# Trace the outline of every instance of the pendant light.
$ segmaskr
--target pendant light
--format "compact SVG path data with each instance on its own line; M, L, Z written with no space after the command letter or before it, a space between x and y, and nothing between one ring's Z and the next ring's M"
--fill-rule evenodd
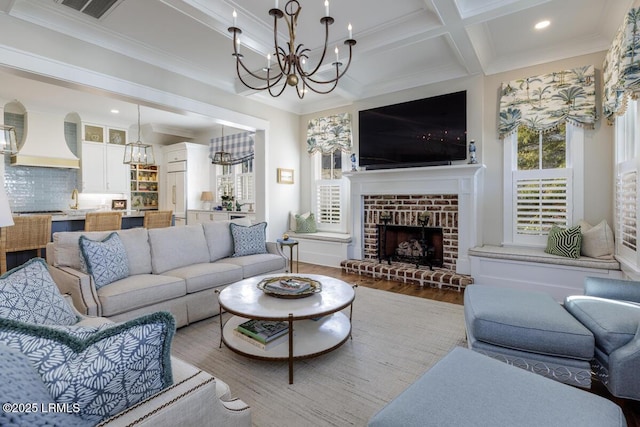
M222 137L220 138L221 144L221 149L215 153L212 162L213 164L224 165L231 165L231 153L224 151L224 124L222 127Z
M138 111L138 137L136 142L130 142L125 145L125 149L123 162L124 164L139 165L155 165L155 160L153 146L149 144L145 144L141 142L140 106L139 103L137 107Z

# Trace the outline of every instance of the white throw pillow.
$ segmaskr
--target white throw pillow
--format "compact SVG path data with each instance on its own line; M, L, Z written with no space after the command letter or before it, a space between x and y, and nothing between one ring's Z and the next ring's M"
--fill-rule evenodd
M581 251L582 255L594 258L603 259L614 259L614 240L613 233L606 220L602 220L599 224L592 226L582 219L579 223L582 231L582 238Z

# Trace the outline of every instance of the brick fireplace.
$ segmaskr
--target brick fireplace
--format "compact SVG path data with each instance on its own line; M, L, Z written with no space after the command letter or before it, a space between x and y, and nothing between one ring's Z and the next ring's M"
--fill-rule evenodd
M467 276L470 272L468 249L482 241L480 198L482 194L482 178L484 169L483 165L466 165L458 165L351 172L346 174L350 181L351 205L353 211L352 236L353 240L349 257L342 265L346 270L360 273L370 271L374 277L377 273L382 276L401 275L400 280L422 284L451 284L459 289L473 280ZM387 224L418 226L418 215L425 211L430 217L429 227L441 227L443 236L443 268L430 273L428 267L416 269L411 264L387 265L378 262L378 225L383 223L379 216L384 212L390 212L391 218Z

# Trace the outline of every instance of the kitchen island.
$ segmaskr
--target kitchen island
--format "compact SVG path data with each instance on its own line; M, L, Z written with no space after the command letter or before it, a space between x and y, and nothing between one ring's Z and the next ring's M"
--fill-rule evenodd
M62 212L60 213L52 213L52 239L54 233L65 231L80 231L84 230L85 218L85 213L81 212L68 214ZM37 256L36 250L15 252L7 254L7 268L9 270L18 266ZM121 228L126 229L138 227L142 227L144 219L144 211L123 211L122 223ZM19 213L18 215L35 215L35 213ZM43 249L43 257L46 255Z

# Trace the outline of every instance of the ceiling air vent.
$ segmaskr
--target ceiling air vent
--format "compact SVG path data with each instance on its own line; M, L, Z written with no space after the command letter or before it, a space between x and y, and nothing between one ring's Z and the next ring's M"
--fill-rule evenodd
M111 9L118 3L123 0L55 0L61 4L67 6L84 14L94 18L99 19L107 12Z

